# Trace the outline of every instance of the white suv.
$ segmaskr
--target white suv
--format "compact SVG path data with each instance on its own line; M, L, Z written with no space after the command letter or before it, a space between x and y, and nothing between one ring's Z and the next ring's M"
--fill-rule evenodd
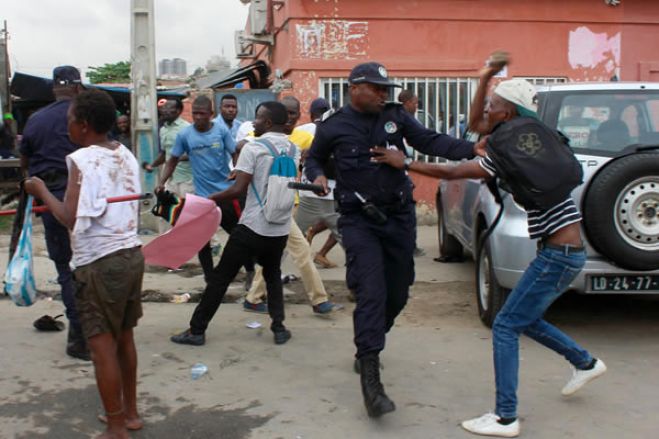
M592 294L617 293L659 293L659 83L560 83L538 89L540 118L548 125L557 128L567 136L584 170L584 183L573 191L573 196L584 217L582 224L588 255L584 269L570 287L578 292ZM535 255L537 244L528 237L525 212L503 191L503 216L490 237L483 243L483 233L493 222L500 208L492 194L492 187L479 180L440 181L437 198L440 255L446 258L460 257L466 248L476 260L476 283L480 319L489 326L504 302L507 295Z

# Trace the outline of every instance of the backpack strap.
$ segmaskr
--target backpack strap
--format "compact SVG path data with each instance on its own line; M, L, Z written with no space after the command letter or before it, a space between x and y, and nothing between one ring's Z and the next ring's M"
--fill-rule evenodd
M276 157L276 153L273 144L266 139L258 138L260 139L254 139L254 142L265 146L273 157ZM263 209L264 205L260 197L253 181L250 184L251 188L260 207Z
M253 182L253 180L250 184L256 199L260 207L263 208L264 206L262 201L257 191Z
M260 144L264 146L268 149L272 156L276 158L278 154L277 155L276 149L272 143L269 140L261 138L259 138L254 140L255 142Z
M268 140L263 138L254 139L255 142L260 144L266 147L274 158L276 158L278 154L277 155L276 149L272 143ZM263 209L264 205L257 191L253 181L250 184L256 199L260 207ZM290 142L293 149L296 146Z
M288 142L289 144L288 156L293 159L295 159L295 158L297 147L294 143L289 140Z

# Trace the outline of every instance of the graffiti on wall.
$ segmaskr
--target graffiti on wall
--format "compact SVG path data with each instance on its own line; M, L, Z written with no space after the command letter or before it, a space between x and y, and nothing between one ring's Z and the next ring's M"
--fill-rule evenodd
M305 24L296 24L296 31L297 38L296 51L297 57L311 59L331 59L339 57L346 59L357 59L366 57L368 48L368 22L360 21L330 20L315 20Z
M614 75L620 77L619 73L621 50L621 33L619 32L611 36L606 33L598 33L591 31L587 26L582 26L577 28L569 33L568 54L569 64L575 72L573 79L589 80L598 81L602 80L607 81L611 79Z

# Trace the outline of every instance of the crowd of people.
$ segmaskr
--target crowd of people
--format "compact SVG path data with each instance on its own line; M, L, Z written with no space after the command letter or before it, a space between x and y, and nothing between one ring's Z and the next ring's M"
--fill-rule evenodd
M330 300L317 269L336 266L326 254L338 242L346 253L346 282L356 301L354 313L355 370L359 375L365 409L375 419L397 408L382 386L379 356L385 346L385 339L405 305L415 277L416 215L410 171L439 178L495 178L501 170L487 153L488 138L501 126L519 117L532 117L536 109L533 87L524 81L505 81L497 85L486 112L484 103L488 85L501 66L484 68L468 125L485 136L477 144L424 128L413 116L419 100L407 90L400 94L398 103L387 102L391 88L400 87L389 78L385 66L370 61L353 67L349 77L350 103L333 111L323 98L314 99L309 109L310 123L298 126L302 111L300 101L291 95L258 104L252 121L238 121L238 97L224 94L215 116L213 101L201 94L192 101L192 124L181 119L182 102L170 99L158 104L162 117L159 156L141 167L148 173L161 167L156 193L168 191L180 197L190 193L213 200L222 212L221 226L229 235L218 263L214 265L211 241L198 250L206 287L186 329L170 338L173 343L200 346L229 286L242 268L246 273L244 310L270 314L274 344L285 345L293 336L286 326L281 263L287 252L298 268L314 314L327 315L342 308ZM25 129L20 149L22 164L29 177L24 189L47 205L51 212L43 215L49 256L55 263L70 326L66 354L93 362L105 414L101 418L108 428L99 438L122 438L144 426L136 406L136 350L132 331L142 314L140 297L144 263L137 234L138 210L136 202L109 205L97 201L102 198L140 192L140 167L125 142L111 134L117 125L124 136L128 129L106 92L83 89L77 69L66 65L53 70L55 102L32 116ZM541 318L551 303L561 295L583 266L585 255L579 229L580 215L568 196L560 210L529 211L529 220L544 223L543 232L530 235L540 241L538 254L500 312L493 327L496 403L494 412L462 423L465 430L479 434L514 438L520 432L517 410L518 338L523 333L564 356L576 369L562 393L569 396L606 371L604 363ZM275 162L281 177L314 183L316 192L275 192L272 176ZM469 159L456 167L417 162L407 153L410 147L424 154L456 160ZM325 228L332 233L315 256L309 244Z

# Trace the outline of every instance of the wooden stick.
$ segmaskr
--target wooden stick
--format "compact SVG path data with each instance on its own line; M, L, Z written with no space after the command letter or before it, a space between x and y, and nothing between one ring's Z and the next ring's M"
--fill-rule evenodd
M131 201L147 199L152 197L152 193L144 193L142 194L135 194L127 195L112 197L107 198L107 203L113 203ZM31 210L32 213L41 213L49 211L48 207L44 205L40 206L33 206ZM16 209L12 209L10 210L0 211L0 216L7 216L16 214Z

